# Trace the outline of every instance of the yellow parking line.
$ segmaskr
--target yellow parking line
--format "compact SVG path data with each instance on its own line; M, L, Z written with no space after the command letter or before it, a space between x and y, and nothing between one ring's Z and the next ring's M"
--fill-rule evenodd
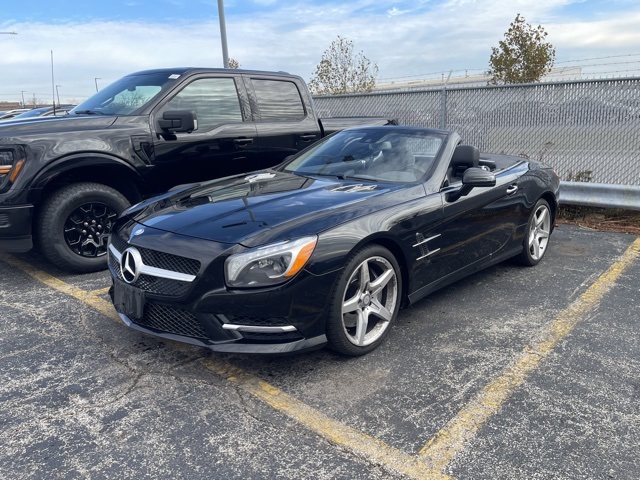
M106 288L97 289L89 292L91 295L100 296L105 294L109 292L110 287L104 287Z
M362 458L413 479L451 479L423 462L420 458L409 455L388 445L381 441L360 432L328 417L322 413L254 376L248 374L237 368L215 359L210 359L205 362L205 366L217 374L224 377L234 383L247 392L261 400L276 410L290 417L306 428L314 432L334 444Z
M588 313L594 310L602 299L611 289L622 274L640 254L640 238L637 238L628 248L619 260L604 273L575 301L549 324L543 333L543 340L526 348L519 359L488 384L420 450L419 456L424 462L435 470L441 472L455 456L475 435L480 428L496 413L517 387L523 383L527 375L533 371L551 352L556 345L569 334L578 323L586 317Z
M0 254L0 260L17 268L44 284L56 290L71 296L87 304L96 310L108 317L120 320L115 311L112 304L99 297L93 292L87 291L65 282L47 273L32 267L31 265L13 256L4 254Z

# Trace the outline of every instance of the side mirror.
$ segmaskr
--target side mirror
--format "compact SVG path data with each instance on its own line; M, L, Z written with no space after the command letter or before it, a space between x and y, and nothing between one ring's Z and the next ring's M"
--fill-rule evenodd
M167 111L163 113L162 119L158 119L158 127L166 133L170 133L185 132L190 133L197 128L197 120L195 112L190 110L177 110L173 111Z
M464 186L477 187L494 187L496 184L496 180L495 175L490 172L482 168L472 167L464 171L463 176L462 183Z
M473 167L464 170L462 181L462 187L459 191L452 192L447 195L447 202L453 202L464 196L468 195L474 187L494 187L496 184L496 177L491 172L481 168Z

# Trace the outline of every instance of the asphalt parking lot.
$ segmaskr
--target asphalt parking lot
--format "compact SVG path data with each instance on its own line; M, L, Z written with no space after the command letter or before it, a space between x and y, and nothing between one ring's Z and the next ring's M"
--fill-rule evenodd
M535 268L523 268L507 262L463 280L402 311L386 344L363 358L345 358L326 350L285 357L226 355L137 333L120 322L108 301L109 276L105 273L71 276L52 268L38 254L0 255L0 479L144 478L201 479L366 479L370 478L541 479L640 479L640 237L596 232L562 224L557 228L545 260Z

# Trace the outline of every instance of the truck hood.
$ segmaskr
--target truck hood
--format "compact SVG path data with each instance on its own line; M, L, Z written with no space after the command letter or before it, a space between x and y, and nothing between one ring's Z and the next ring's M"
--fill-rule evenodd
M65 132L106 128L111 125L117 120L118 116L107 116L70 115L62 117L36 117L12 121L0 122L0 137L18 137L24 135L28 135L44 133L48 133Z
M230 177L189 188L184 188L137 205L123 214L143 225L173 233L226 243L239 243L250 246L318 233L346 221L392 206L424 193L423 187L384 183L366 183L350 180L339 180L335 178L309 177L268 170L261 172Z

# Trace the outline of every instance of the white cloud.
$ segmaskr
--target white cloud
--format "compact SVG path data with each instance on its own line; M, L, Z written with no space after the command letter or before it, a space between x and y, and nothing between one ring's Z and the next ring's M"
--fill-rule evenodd
M394 6L393 8L387 11L387 14L390 16L396 16L405 14L410 12L410 10L401 10Z

